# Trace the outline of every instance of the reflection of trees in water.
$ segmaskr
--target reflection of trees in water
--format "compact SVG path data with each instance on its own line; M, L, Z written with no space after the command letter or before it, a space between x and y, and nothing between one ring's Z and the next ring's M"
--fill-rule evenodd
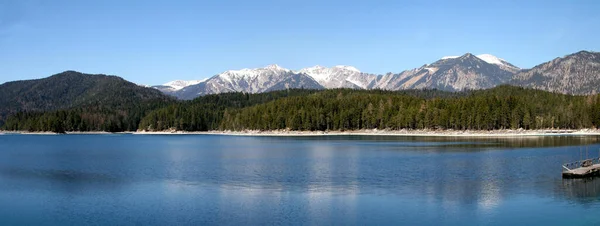
M14 187L21 189L19 186L23 186L23 188L31 189L34 184L41 183L56 188L65 193L83 193L93 191L116 189L120 188L127 182L120 178L105 174L100 173L88 172L81 170L67 170L45 169L2 168L1 168L0 169L0 179L5 178L13 181L12 183L20 185ZM39 186L33 186L33 188L37 188Z
M600 143L600 136L524 136L522 137L444 137L416 137L408 138L413 141L430 142L460 142L456 145L451 145L455 147L458 146L472 147L476 146L505 147L517 148L520 147L552 147L563 146L586 145ZM467 144L463 143L467 141Z
M450 143L441 145L431 144L431 146L446 147L507 147L511 148L530 147L551 147L564 146L587 145L600 143L600 136L585 136L569 135L563 136L555 135L549 136L527 136L505 137L424 137L415 136L411 137L407 136L331 136L297 137L288 137L274 138L277 139L307 140L343 141L354 140L366 141L389 142L421 142L444 143Z
M347 195L353 197L363 194L393 194L403 197L413 197L417 200L434 204L452 210L459 206L471 206L482 211L491 211L508 199L518 198L522 195L537 197L554 197L558 200L580 199L575 194L579 194L586 189L589 184L583 184L583 188L568 186L562 187L561 170L560 165L578 155L577 148L592 144L597 149L600 137L570 136L551 136L499 138L425 137L347 136L333 137L264 137L250 138L269 141L275 151L281 145L286 148L290 141L304 141L292 158L287 158L290 152L268 151L264 147L247 153L251 159L270 159L277 160L254 164L250 161L222 165L218 174L216 183L224 183L231 184L230 189L251 189L258 193L271 191L282 192L294 191L309 194L312 200L328 200L337 195ZM586 198L596 198L589 202L600 202L599 193L588 193ZM537 151L536 147L558 147L555 151ZM595 191L600 191L598 179L594 184ZM480 152L486 150L498 150L500 151Z
M571 200L584 203L591 203L600 201L600 178L597 177L595 178L573 179L563 180L562 184L560 184L561 188L560 190L562 191L565 197Z
M595 136L591 137L579 136L543 136L541 137L531 137L509 138L502 138L496 139L496 143L497 142L509 147L550 147L563 146L586 145L595 144L600 142L600 137Z

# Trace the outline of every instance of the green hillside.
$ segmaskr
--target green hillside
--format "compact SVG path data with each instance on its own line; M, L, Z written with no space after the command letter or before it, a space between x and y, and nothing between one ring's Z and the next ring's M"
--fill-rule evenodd
M157 90L149 88L142 87L115 76L85 74L73 71L67 71L42 79L10 82L0 85L0 125L5 124L4 129L15 129L40 130L42 126L34 126L30 124L45 124L40 122L27 122L26 118L39 117L52 114L67 115L74 115L78 114L80 118L87 118L91 121L98 120L95 124L103 124L107 118L130 117L130 112L145 111L159 106L163 104L173 102L172 98L166 96ZM13 119L6 119L13 114ZM106 115L101 117L98 115Z

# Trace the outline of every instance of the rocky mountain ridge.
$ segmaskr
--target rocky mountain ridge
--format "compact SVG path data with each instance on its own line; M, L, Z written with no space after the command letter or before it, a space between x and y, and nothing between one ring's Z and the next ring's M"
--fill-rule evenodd
M600 65L598 53L585 51L576 53L541 64L531 69L523 70L503 59L490 54L482 54L476 55L469 53L459 56L446 56L432 63L398 73L389 73L381 75L362 72L355 67L340 65L331 67L315 66L294 71L277 65L270 65L263 68L232 70L226 71L196 84L183 87L169 86L153 86L165 93L181 99L191 99L203 95L230 92L241 92L254 93L291 88L331 89L336 88L369 89L399 90L414 89L438 89L448 91L455 91L491 88L503 84L510 84L569 94L587 94L600 92Z

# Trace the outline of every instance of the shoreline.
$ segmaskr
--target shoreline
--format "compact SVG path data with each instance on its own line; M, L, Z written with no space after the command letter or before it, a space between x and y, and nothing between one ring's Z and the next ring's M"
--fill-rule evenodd
M392 136L415 137L515 137L538 136L600 136L600 129L564 130L554 130L550 129L546 130L493 130L489 131L471 130L458 131L454 130L375 130L337 131L290 131L286 130L264 131L255 130L233 131L213 131L197 132L175 131L149 131L123 132L113 133L100 131L92 132L66 132L67 135L100 135L121 134L144 135L214 135L237 136L257 136L268 137L285 136L289 137L312 136ZM52 132L39 132L17 131L0 131L0 135L13 134L36 135L62 135Z

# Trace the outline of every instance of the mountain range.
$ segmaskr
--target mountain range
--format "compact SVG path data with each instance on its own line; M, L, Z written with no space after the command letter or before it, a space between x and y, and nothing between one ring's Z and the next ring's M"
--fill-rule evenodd
M536 66L530 69L521 71L513 76L511 83L513 85L526 87L560 93L584 95L600 93L600 52L595 52L581 51L561 58L557 58L553 60Z
M578 94L598 94L600 87L600 53L580 51L536 66L530 69L520 69L507 61L491 55L475 55L467 53L461 56L444 57L430 64L406 71L381 75L365 73L352 66L339 66L329 67L317 66L294 71L275 65L254 69L230 70L214 76L206 80L188 81L175 81L159 87L148 87L129 82L119 77L99 74L86 74L74 71L67 71L41 79L8 82L0 85L0 127L10 130L49 131L136 131L142 121L155 123L152 128L170 129L173 125L188 130L218 129L222 118L235 113L226 111L227 106L246 107L291 95L309 96L313 93L338 93L337 90L315 91L321 89L348 88L338 92L363 93L367 99L372 94L399 95L410 96L414 91L423 99L439 96L450 97L456 95L465 97L483 93L492 99L499 95L517 95L529 105L537 104L536 108L516 112L522 121L531 121L531 117L543 117L550 113L559 115L563 112L589 112L589 117L568 115L556 116L568 127L597 125L600 120L600 96L577 97L554 94L547 96L544 92L514 87L519 86L559 93ZM273 115L268 117L280 117L279 122L303 120L305 112L297 114L305 103L296 103L284 120L282 115ZM349 111L343 114L360 112L363 116L374 114L374 109L383 107L383 102L377 101L378 106L355 106L358 111ZM486 91L456 92L443 92L445 91L484 89ZM178 101L168 95L176 96L181 99L190 99L201 96L193 101ZM529 125L518 123L510 127L518 128ZM489 108L505 110L496 103ZM167 124L162 124L167 116L173 120ZM535 95L557 98L543 100ZM290 89L291 88L307 88L275 92L270 91ZM206 94L237 92L233 94L211 95ZM381 91L379 90L407 90L401 92ZM245 115L229 119L241 120ZM552 123L542 127L555 127ZM262 94L249 95L238 92ZM355 104L345 101L344 105ZM553 110L546 109L554 104ZM505 123L499 128L507 128ZM337 95L325 95L329 98ZM261 115L267 118L267 112Z
M352 66L338 66L330 67L316 66L295 71L276 65L270 65L263 68L235 70L230 70L213 76L206 80L184 81L174 81L166 84L152 87L166 94L174 96L180 99L193 99L202 95L230 92L238 92L257 93L290 88L324 89L341 88L364 89L402 90L413 89L437 89L447 91L455 91L491 88L503 84L509 84L568 94L575 94L580 95L600 93L600 53L584 51L580 51L536 66L530 69L522 69L505 60L489 54L474 55L470 53L459 56L450 56L444 57L432 63L398 73L389 73L381 75L363 72Z

